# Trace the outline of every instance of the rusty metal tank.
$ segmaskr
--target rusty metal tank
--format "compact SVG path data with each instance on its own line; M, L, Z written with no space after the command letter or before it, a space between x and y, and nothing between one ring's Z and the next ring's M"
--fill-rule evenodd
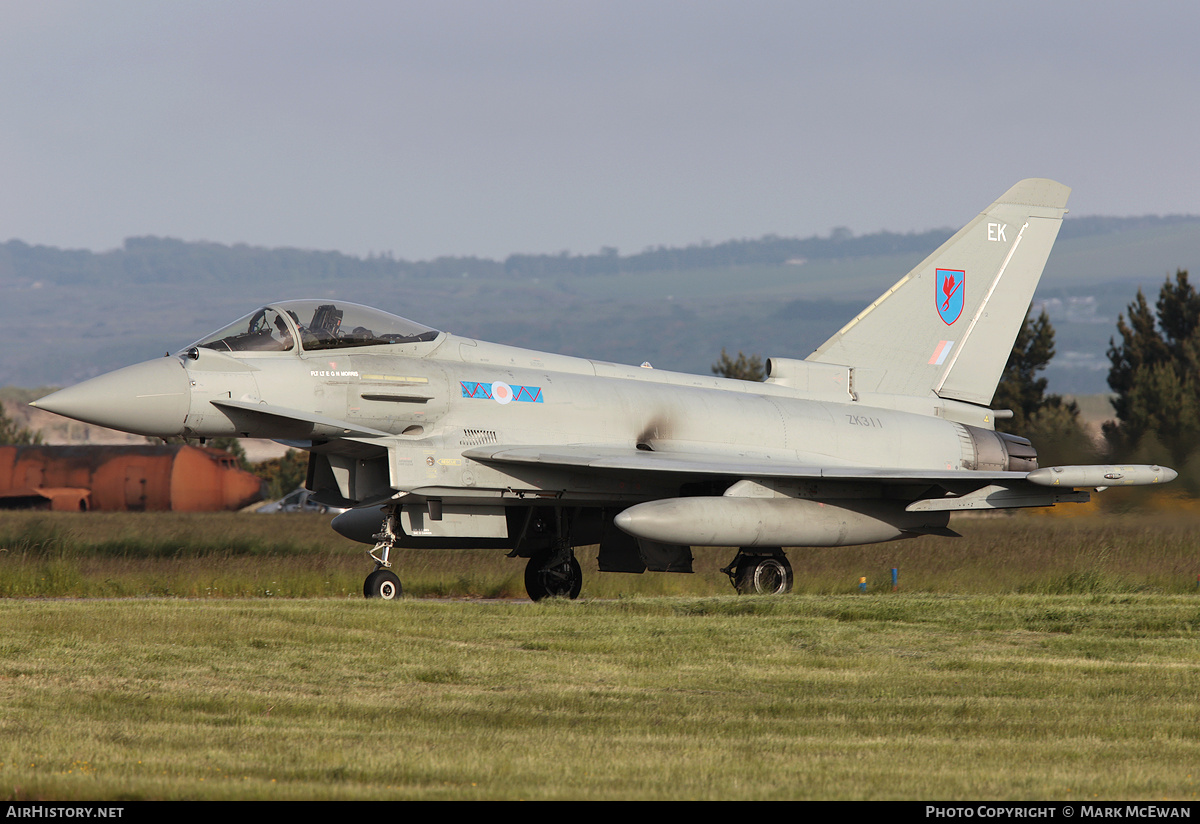
M236 510L262 499L262 482L258 477L239 468L235 457L219 449L181 445L86 446L34 446L0 446L0 506L17 507L36 506L49 509L116 511L205 511Z

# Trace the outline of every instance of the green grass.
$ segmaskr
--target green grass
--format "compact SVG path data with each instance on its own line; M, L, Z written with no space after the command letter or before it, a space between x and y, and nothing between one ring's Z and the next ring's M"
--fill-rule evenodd
M1200 601L1186 595L873 595L624 599L530 603L415 600L388 603L346 599L271 601L148 599L100 601L0 600L0 787L13 799L816 799L1195 799L1200 761L1200 702L1196 694Z
M260 516L232 513L26 513L0 512L0 597L356 597L371 566L364 547L334 534L325 516ZM1072 594L1195 593L1200 572L1200 514L1170 511L1060 517L1036 512L957 519L951 525L965 537L957 539L929 537L872 546L789 550L799 594L840 594L856 592L860 578L866 577L869 592L891 592L891 568L898 568L901 591L948 594L1011 593ZM407 594L425 597L524 597L523 560L507 558L502 551L400 550L392 556ZM583 596L605 598L640 596L716 596L730 592L729 580L719 571L734 555L732 548L695 549L695 575L599 573L593 547L578 551L585 574Z
M407 593L425 597L384 604L361 599L361 582L371 565L362 548L335 535L321 516L0 513L0 605L0 789L12 799L771 799L1195 799L1200 765L1200 593L1196 589L1198 516L1182 511L1058 517L1033 513L955 520L961 539L926 538L868 547L790 550L798 594L773 598L737 597L720 571L731 549L696 550L696 575L597 573L593 549L580 551L586 582L579 602L523 603L522 562L497 551L401 551L394 556ZM900 569L900 592L891 592L890 568Z

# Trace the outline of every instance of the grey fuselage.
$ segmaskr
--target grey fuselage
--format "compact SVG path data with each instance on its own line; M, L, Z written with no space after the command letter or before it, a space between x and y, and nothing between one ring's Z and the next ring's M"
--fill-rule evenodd
M842 365L772 358L765 383L699 376L555 355L461 338L356 304L294 301L264 307L172 357L137 364L56 393L37 403L70 417L151 436L272 438L310 451L307 486L322 505L362 509L334 524L344 535L371 543L386 508L396 516L404 545L509 547L520 553L535 551L544 541L530 539L530 529L556 534L562 542L618 545L612 529L682 550L687 545L832 545L887 540L945 529L949 515L938 499L984 489L954 506L991 507L998 501L991 481L1019 481L1038 464L1028 441L993 432L991 409L951 399L861 392L855 389L856 370ZM1044 505L1062 497L1056 493L1015 501L1005 505ZM553 507L552 517L532 514ZM868 370L864 382L880 380Z
M670 372L542 353L441 334L433 341L316 352L244 352L234 355L200 349L179 358L190 380L190 405L180 433L197 437L242 436L307 441L317 453L360 453L360 462L388 450L386 488L409 493L432 487L469 493L493 490L520 495L553 492L572 499L602 501L641 500L679 492L670 478L632 483L624 472L573 478L560 467L498 467L464 457L465 450L499 444L506 446L584 445L669 453L710 454L758 461L946 470L982 468L978 439L991 436L988 410L933 398L880 397L874 400L906 406L910 411L872 404L868 398L843 403L805 398L801 390L773 381L758 383ZM218 406L222 399L295 410L385 433L389 437L346 437L331 427ZM335 474L344 500L359 503L385 492L379 466L368 478ZM969 419L975 438L964 436L964 424L942 417L948 413ZM491 390L500 381L509 389L502 398Z

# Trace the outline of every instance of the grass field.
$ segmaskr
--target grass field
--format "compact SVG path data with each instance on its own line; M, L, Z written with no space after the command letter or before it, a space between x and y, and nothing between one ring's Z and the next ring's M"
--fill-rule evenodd
M332 533L328 517L315 515L261 516L232 513L28 513L0 512L0 597L361 597L362 581L372 567L364 547ZM1196 592L1200 566L1200 513L1179 508L1155 512L1102 513L1083 505L952 521L962 538L927 537L872 546L789 550L798 593L825 594L853 593L864 576L870 592L891 591L891 568L898 569L902 591L946 594ZM502 551L400 551L392 555L407 594L423 597L524 597L523 560L506 558ZM730 593L729 580L718 571L733 557L734 549L697 548L694 575L597 573L594 549L578 552L585 575L583 596L605 598L644 595L712 596Z
M239 600L0 601L0 785L14 799L291 799L326 798L501 799L1160 799L1195 800L1200 774L1200 707L1196 693L1200 604L1191 596L876 596L633 599L530 604L416 600L393 603L333 600Z
M359 592L368 564L359 549L328 532L322 519L242 516L3 516L0 526L0 631L0 793L14 799L774 799L1195 799L1200 779L1200 598L1196 588L1196 516L1160 513L1070 518L1036 515L956 521L964 539L927 539L843 550L793 550L799 594L772 598L737 597L718 570L729 552L697 552L697 574L628 576L588 572L582 599L573 603L478 599L520 594L522 562L491 553L407 553L398 566L409 593L464 597L366 603ZM900 566L901 592L891 592L890 567Z

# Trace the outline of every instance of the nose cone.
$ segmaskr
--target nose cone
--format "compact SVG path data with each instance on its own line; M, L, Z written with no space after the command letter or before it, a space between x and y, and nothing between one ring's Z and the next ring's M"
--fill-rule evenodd
M151 436L165 437L181 434L190 406L190 382L182 363L177 358L160 358L117 370L54 393L30 404L35 407L84 422L122 431Z
M332 522L332 528L339 534L349 539L362 543L370 544L375 542L375 534L381 530L381 525L384 515L381 507L367 507L360 509L350 509L336 516Z

